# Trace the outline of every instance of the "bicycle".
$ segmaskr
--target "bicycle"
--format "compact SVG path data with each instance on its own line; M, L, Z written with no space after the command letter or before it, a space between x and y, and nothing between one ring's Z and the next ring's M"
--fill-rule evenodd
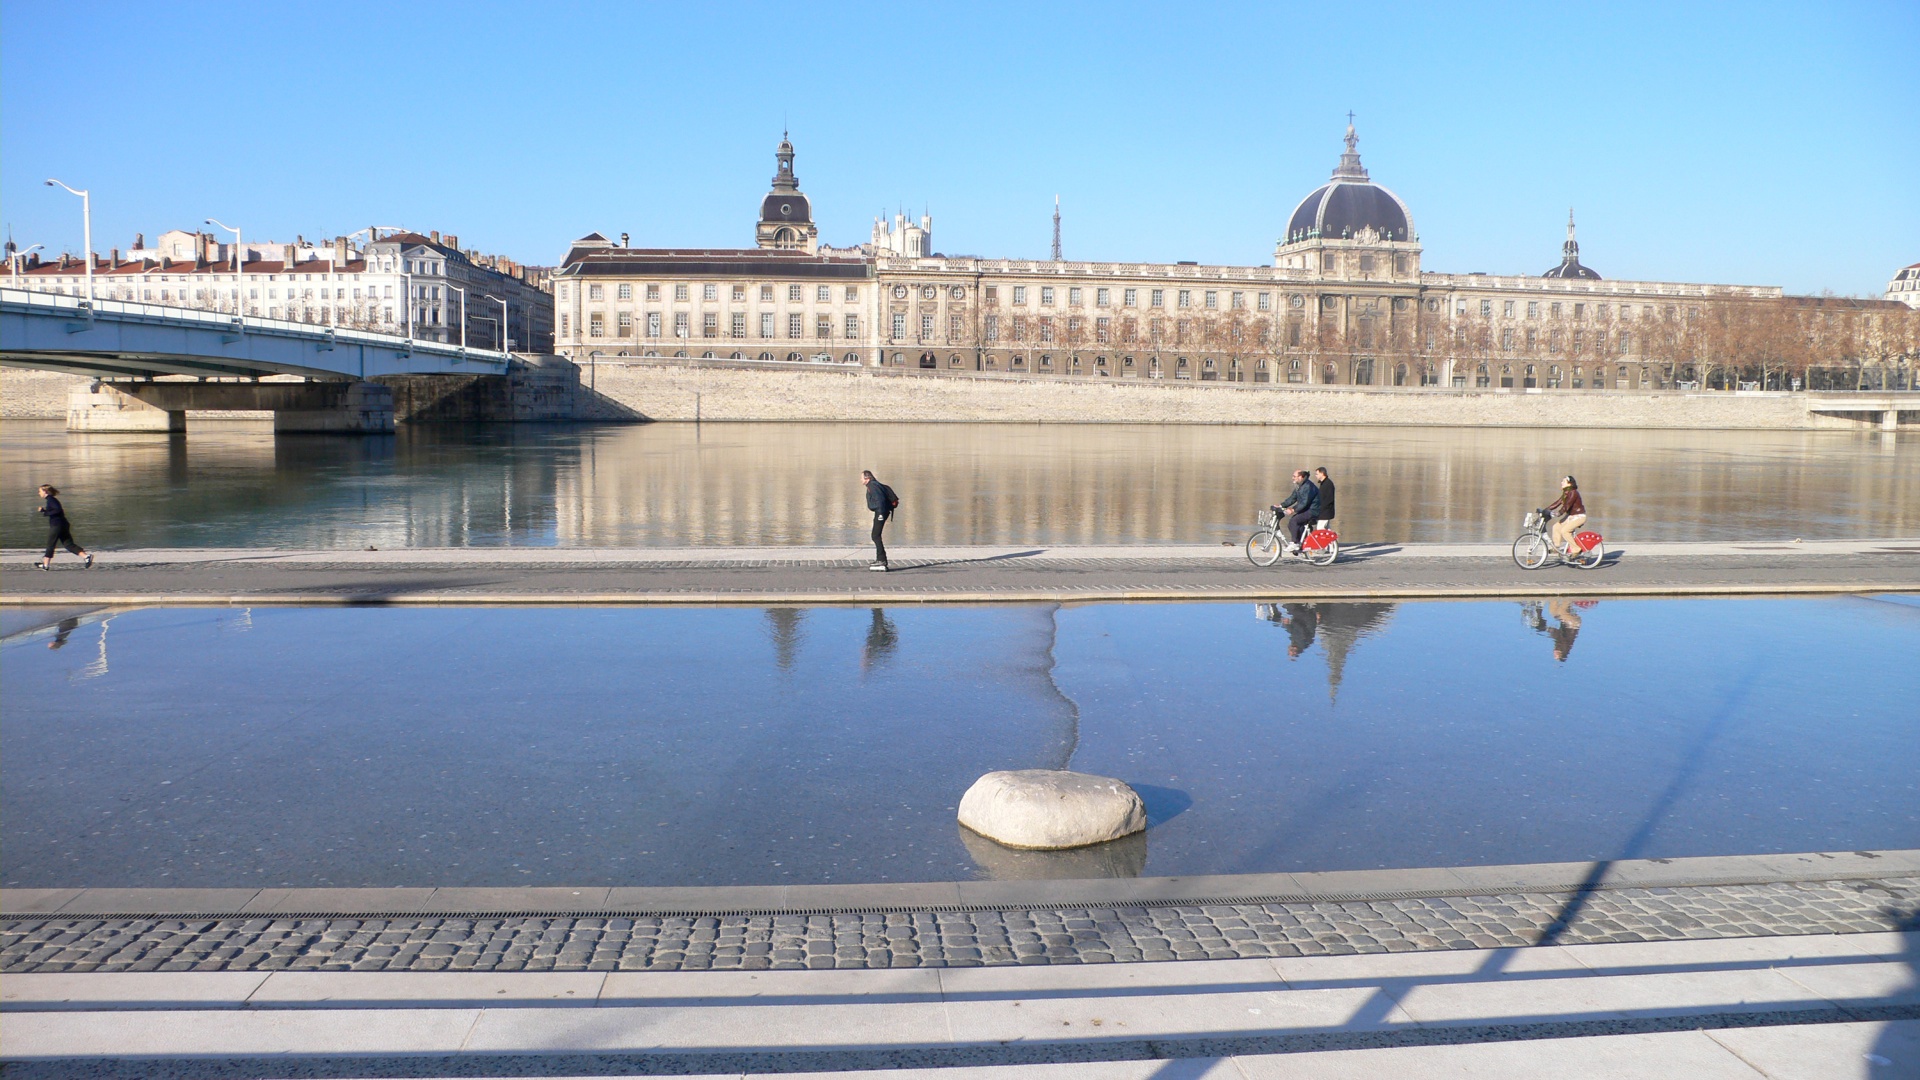
M1255 566L1270 567L1284 557L1300 558L1316 566L1326 566L1335 562L1339 555L1338 534L1332 530L1322 527L1309 530L1303 538L1300 547L1290 552L1281 532L1282 515L1276 509L1270 508L1259 513L1256 520L1258 528L1246 541L1245 550L1248 558Z
M1594 569L1604 560L1604 547L1602 534L1591 531L1581 531L1573 537L1574 552L1570 555L1561 551L1551 538L1551 520L1544 510L1534 510L1525 515L1522 534L1514 541L1512 552L1516 564L1527 570L1539 569L1546 564L1550 556L1562 564L1581 569Z

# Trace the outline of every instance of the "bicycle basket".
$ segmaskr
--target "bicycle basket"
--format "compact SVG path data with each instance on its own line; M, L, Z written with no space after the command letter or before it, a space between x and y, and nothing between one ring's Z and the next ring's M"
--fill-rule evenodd
M1257 514L1256 525L1264 529L1273 529L1277 527L1278 516L1271 508L1262 510Z

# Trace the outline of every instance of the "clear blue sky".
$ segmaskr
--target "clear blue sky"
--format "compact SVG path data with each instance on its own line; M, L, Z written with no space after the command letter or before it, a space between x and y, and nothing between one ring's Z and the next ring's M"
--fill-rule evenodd
M1053 196L1062 196L1068 258L1267 263L1289 212L1334 166L1347 110L1356 111L1364 164L1411 205L1431 270L1538 273L1557 262L1567 206L1577 208L1584 261L1608 277L1782 285L1795 292L1880 293L1894 269L1920 257L1920 4L1372 5L645 5L634 3L0 3L0 215L20 242L79 250L78 200L40 184L48 175L94 191L97 250L215 216L274 241L390 224L457 233L464 243L536 263L556 262L570 239L595 229L647 246L746 246L784 119L798 147L797 170L827 242L858 243L880 210L931 208L939 251L1044 258Z

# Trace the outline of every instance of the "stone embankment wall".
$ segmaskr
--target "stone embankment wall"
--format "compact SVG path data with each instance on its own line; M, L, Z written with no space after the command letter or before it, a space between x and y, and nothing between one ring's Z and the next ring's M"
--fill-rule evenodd
M397 418L410 422L489 420L631 420L1257 424L1287 424L1695 429L1866 429L1860 420L1810 414L1801 396L1781 393L1471 390L1272 387L1215 383L900 373L860 369L679 361L611 363L577 367L556 357L518 364L510 376L412 376L379 380L394 388ZM0 417L64 419L68 392L80 377L6 368L0 375Z
M1263 385L1045 377L923 375L852 369L682 363L602 363L589 373L598 394L652 420L1125 423L1374 425L1700 429L1859 429L1866 425L1845 419L1811 416L1798 395L1568 390L1539 392L1336 388L1276 388Z

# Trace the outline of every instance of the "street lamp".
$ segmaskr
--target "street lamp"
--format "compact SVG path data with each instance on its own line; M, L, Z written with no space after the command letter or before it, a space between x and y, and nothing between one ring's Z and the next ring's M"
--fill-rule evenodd
M235 249L234 262L235 284L234 295L236 316L244 313L241 297L241 278L244 255L240 228L226 225L216 219L206 218L205 223L232 232L235 236Z
M509 315L508 302L491 294L482 294L485 299L492 300L500 304L502 309L502 314L499 329L500 352L510 352L511 341L508 337L508 321Z
M25 249L16 251L9 255L9 259L12 285L17 288L19 284L19 275L20 265L26 255L35 250L41 249L43 245L35 244Z
M85 272L88 302L87 306L88 318L92 320L94 311L93 252L91 244L90 205L90 191L75 189L55 179L48 178L44 183L48 186L57 186L81 198L83 207L83 244L85 251Z
M461 318L459 323L460 335L459 345L464 351L465 345L465 328L467 316L466 301L466 288L447 284L446 288L450 291L458 292L461 296L460 311Z

